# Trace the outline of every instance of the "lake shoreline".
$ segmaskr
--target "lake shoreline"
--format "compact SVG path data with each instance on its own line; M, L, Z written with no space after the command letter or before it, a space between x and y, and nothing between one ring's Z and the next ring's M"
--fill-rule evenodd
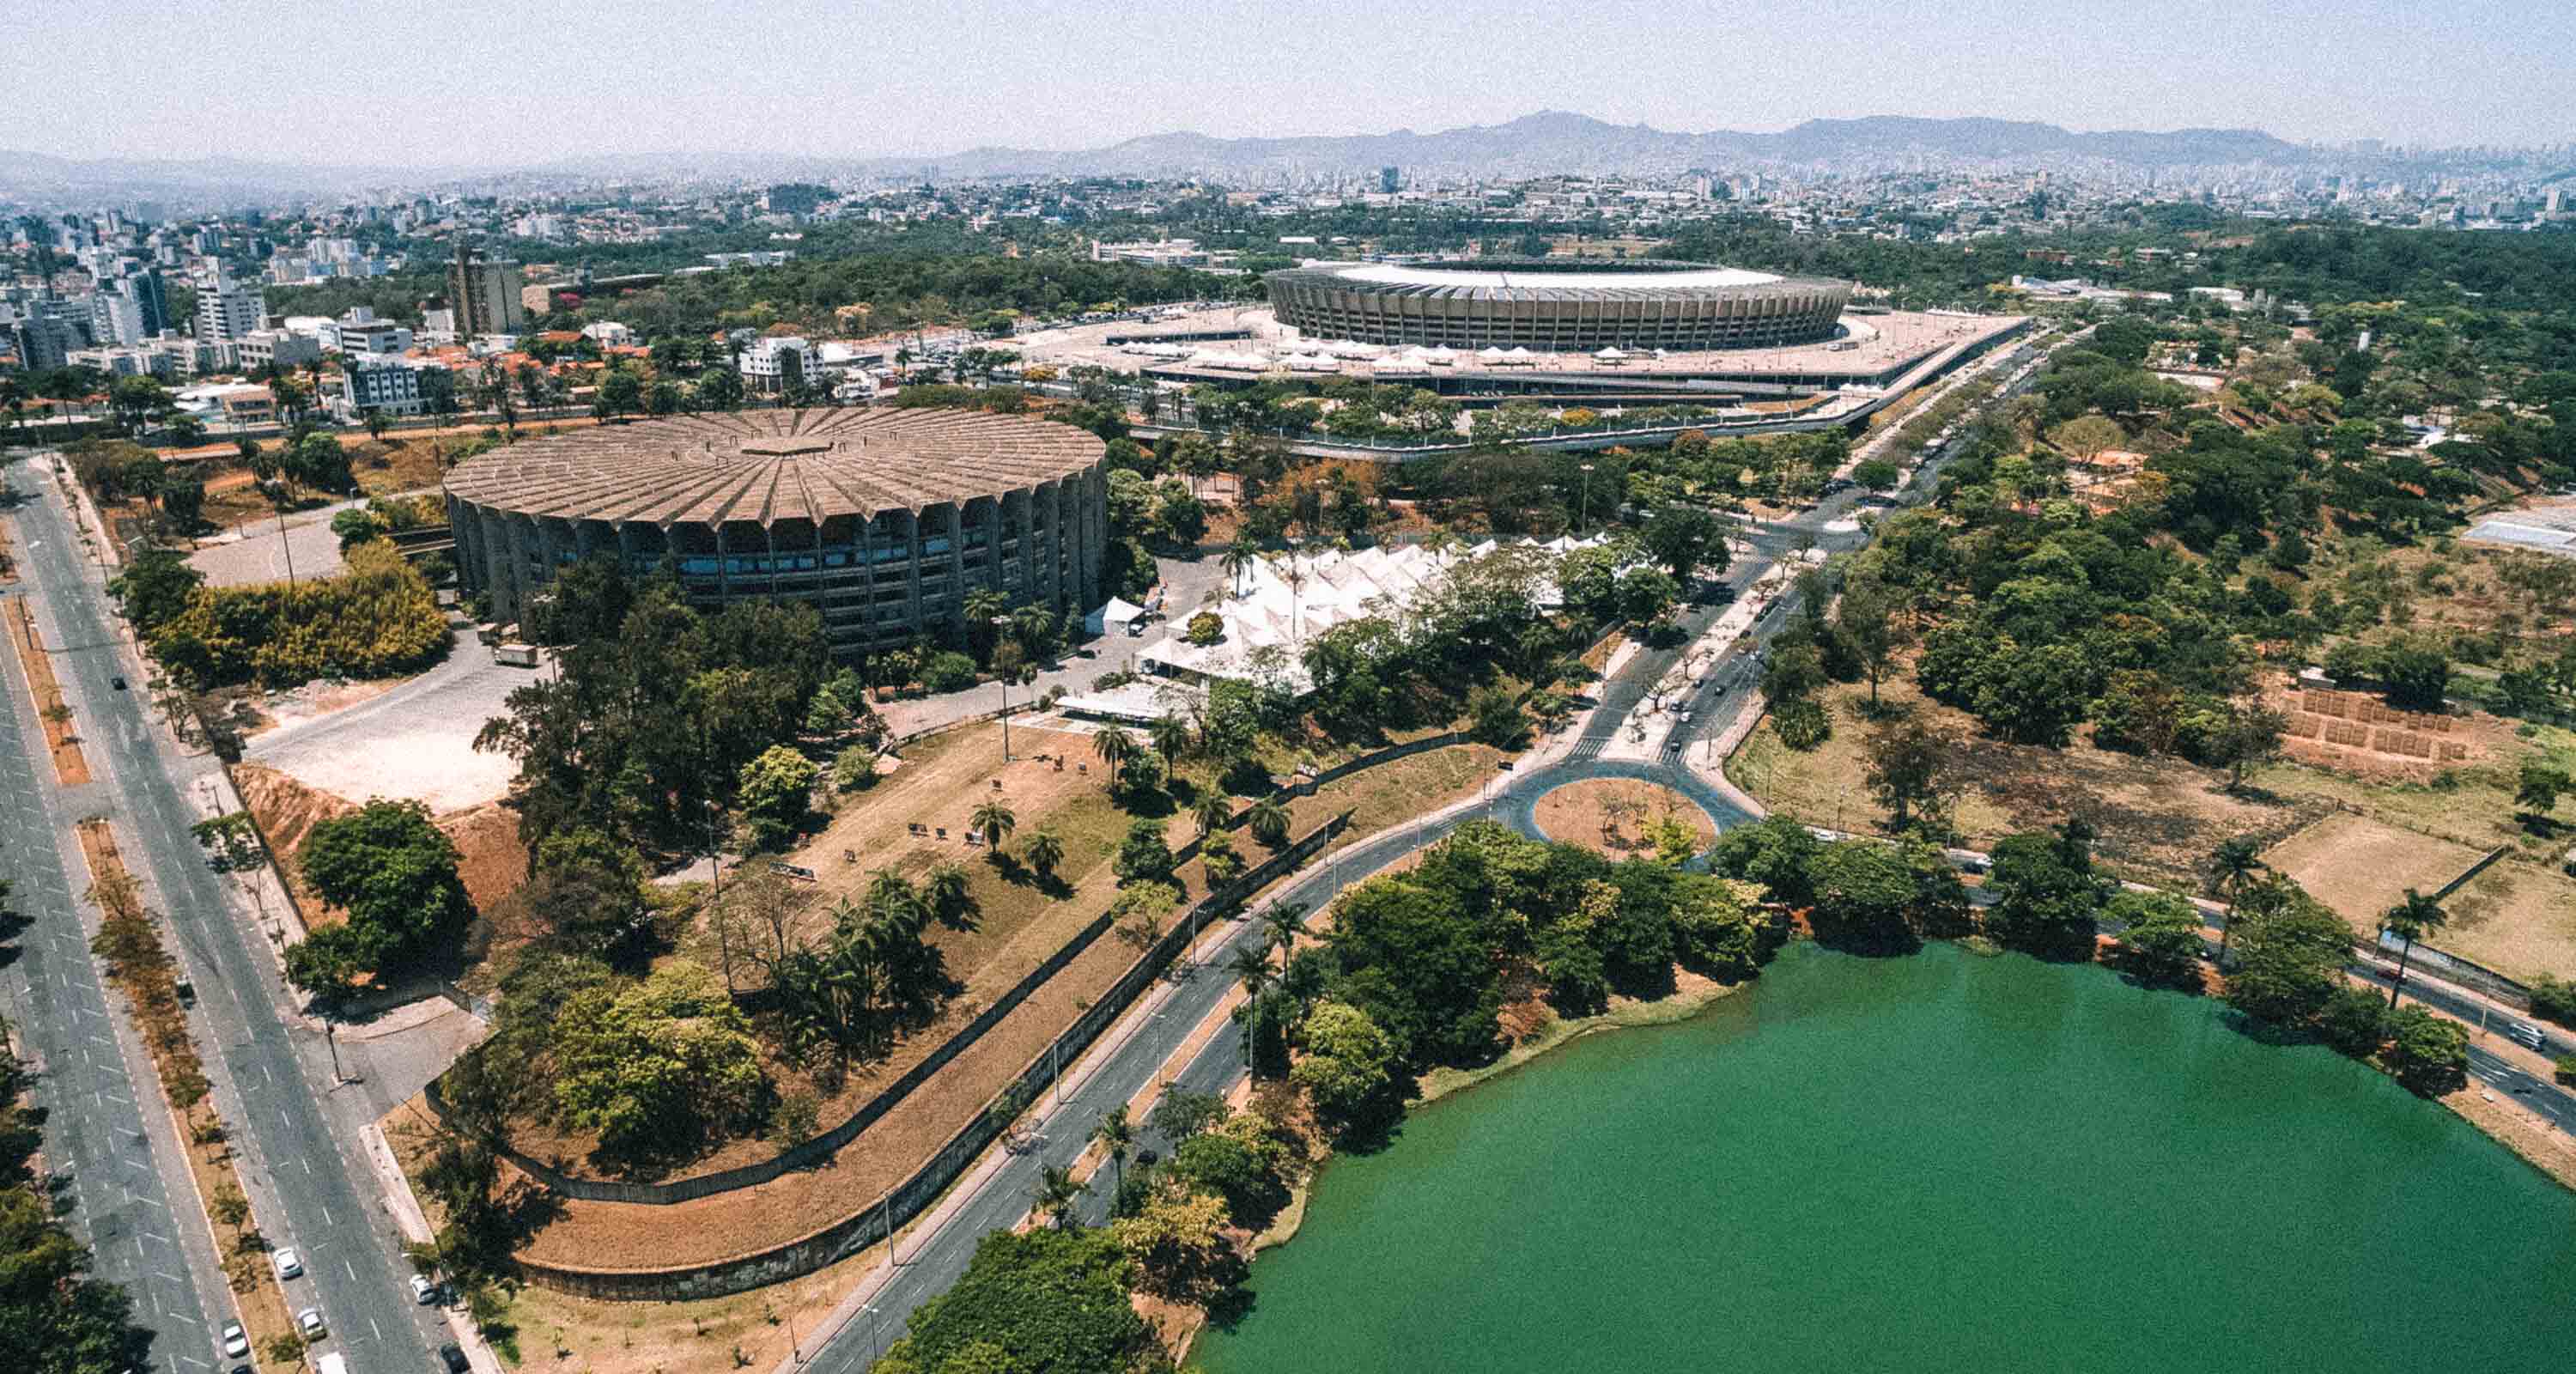
M1499 1081L1507 1071L1535 1061L1557 1048L1602 1031L1640 1025L1672 1025L1687 1022L1759 979L1749 979L1735 985L1721 985L1700 980L1696 985L1683 987L1665 998L1624 1004L1598 1016L1577 1018L1533 1028L1533 1034L1492 1062L1473 1071L1433 1073L1422 1080L1419 1095L1407 1103L1409 1110L1456 1095L1467 1088ZM2502 1144L2528 1167L2534 1167L2555 1186L2542 1190L2563 1196L2569 1179L2551 1167L2545 1158L2533 1158L2533 1151L2511 1138L2512 1122L2506 1121L2502 1129L2490 1121L2481 1120L2474 1108L2485 1107L2491 1116L2500 1111L2516 1116L2525 1116L2500 1091L2482 1099L2476 1084L2460 1093L2439 1099L2457 1115L2480 1127L2480 1133ZM1284 1246L1305 1231L1308 1217L1342 1214L1328 1205L1321 1213L1315 1210L1322 1197L1316 1190L1330 1158L1328 1154L1292 1189L1292 1198L1272 1225L1248 1246L1248 1260L1275 1246ZM1431 1148L1423 1157L1426 1163L1455 1171L1454 1166L1440 1164L1462 1146L1457 1132L1470 1129L1452 1119L1445 1129L1426 1122L1422 1132ZM2320 1111L2299 1113L2311 1121L2329 1123L2325 1133L2331 1135L2332 1118L2346 1114L2335 1098L2295 1092L2291 1095L2316 1104ZM2324 1082L2348 1084L2351 1080L2317 1067L2324 1055L2297 1055L2294 1062L2307 1065L2290 1082L2317 1081L2319 1072L2325 1072ZM1861 967L1866 977L1885 982L1899 964L1911 964L1913 960L1871 961ZM1971 1074L1968 1081L1972 1090L1981 1082L1989 1095L1995 1091L2018 1092L1990 1071L1982 1075ZM1510 1122L1520 1123L1514 1129L1531 1130L1532 1103L1515 1099L1517 1104L1508 1109ZM1816 982L1799 981L1798 991L1784 1007L1815 1006ZM1500 1160L1490 1159L1474 1172L1476 1178L1489 1179L1509 1175L1512 1167ZM2214 1052L2227 1043L2242 1044L2239 1032L2230 1031L2220 1035L2214 1025L2203 1040ZM1983 1020L1973 1023L1991 1026L2001 1004L1991 998L1970 1004ZM1810 1017L1794 1017L1781 1025L1801 1027L1795 1034L1814 1036L1818 1025L1830 1023ZM1590 1093L1608 1091L1626 1094L1629 1088L1618 1085L1615 1077L1594 1085L1594 1075L1584 1075ZM2426 1137L2420 1132L2412 1131L2390 1148L2400 1152L2391 1159L2401 1158L2406 1150L2420 1146ZM2066 1005L2061 994L2055 1001L2043 996L2033 1003L2052 1018ZM2157 1024L2207 1025L2195 1016L2159 1016ZM1354 1180L1365 1196L1377 1197L1376 1189L1383 1186L1384 1179ZM1611 1049L1612 1059L1599 1061L1604 1066L1629 1063L1638 1056ZM2383 1097L2376 1116L2400 1115L2404 1113ZM1308 1276L1311 1263L1290 1263L1289 1270L1293 1276ZM2116 1014L2117 1005L2105 1009L2101 996L2089 999L2097 1011L2105 1015ZM2090 1027L2089 1036L2099 1042L2106 1021L2096 1020ZM1178 1358L1188 1359L1198 1333L1193 1330L1190 1341L1182 1346ZM1484 1186L1473 1182L1462 1183L1453 1177L1449 1186L1454 1190L1460 1187L1473 1189ZM1346 1259L1337 1252L1330 1261L1316 1261L1337 1269ZM1579 1109L1574 1118L1553 1122L1549 1129L1559 1130L1582 1115ZM2519 1173L2500 1161L2493 1161L2489 1170ZM2411 1177L2448 1177L2447 1172L2418 1172ZM2450 1148L2476 1150L2462 1138L2452 1137L2457 1143ZM1756 1072L1754 1068L1738 1068L1738 1087L1750 1086L1741 1081L1743 1074ZM1501 1281L1497 1276L1481 1275L1474 1280L1479 1284ZM1367 1299L1357 1292L1341 1295L1345 1302L1358 1298L1364 1305ZM1374 1242L1378 1249L1401 1248L1398 1242ZM1230 1347L1234 1344L1228 1333L1220 1332L1215 1338ZM1306 1334L1312 1336L1332 1332L1333 1323ZM1918 980L1900 979L1895 981L1918 987L1926 985ZM2367 1152L2384 1148L2364 1141L2361 1148ZM1524 1342L1497 1348L1524 1349L1531 1348ZM1401 1227L1400 1220L1377 1218L1388 1225ZM2271 1121L2269 1117L2246 1117L2244 1122ZM2221 1123L2208 1129L2228 1130L2236 1127ZM1286 1281L1275 1271L1270 1282L1274 1284ZM1803 1063L1810 1047L1796 1051ZM1229 1348L1227 1368L1233 1368L1233 1351ZM2094 971L2117 973L2116 968L2104 967ZM1363 1205L1370 1207L1383 1205L1383 1199ZM1758 1110L1748 1098L1745 1110ZM1346 1242L1350 1237L1337 1233L1336 1240ZM1774 1121L1795 1120L1774 1114ZM1490 1143L1483 1149L1490 1155L1495 1146ZM1630 1229L1620 1234L1648 1234ZM1471 1205L1469 1214L1477 1214L1480 1209ZM1766 971L1764 977L1778 978L1776 974ZM1202 1358L1206 1357L1205 1347L1198 1347ZM1629 1218L1632 1229L1638 1218ZM2360 1113L2366 1119L2375 1113ZM1835 1115L1837 1121L1851 1119ZM1413 1224L1424 1224L1418 1216ZM1481 1127L1472 1133L1483 1134ZM1619 1070L1605 1069L1615 1075ZM2211 1005L2203 1000L2204 1009ZM1291 1291L1282 1287L1281 1294ZM1597 1112L1591 1119L1599 1120Z

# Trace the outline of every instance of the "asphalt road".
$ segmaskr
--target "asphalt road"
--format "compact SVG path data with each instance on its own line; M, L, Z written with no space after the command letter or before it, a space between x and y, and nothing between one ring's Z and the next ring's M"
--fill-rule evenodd
M1144 1030L1104 1058L1034 1115L1033 1137L1021 1151L1004 1155L995 1169L937 1229L903 1237L893 1275L851 1321L816 1337L804 1367L830 1374L852 1374L867 1367L904 1328L904 1321L920 1303L946 1290L964 1270L984 1233L1014 1225L1028 1214L1042 1167L1068 1165L1084 1151L1089 1132L1105 1112L1140 1092L1188 1032L1216 1010L1231 983L1218 969L1239 948L1258 947L1266 937L1248 916L1223 945L1146 1002ZM1687 770L1667 763L1601 760L1598 753L1617 736L1629 713L1679 660L1686 646L1723 611L1724 600L1714 597L1680 616L1683 633L1671 648L1641 650L1599 687L1598 704L1562 762L1499 780L1481 805L1385 834L1317 863L1274 896L1319 911L1341 890L1478 817L1495 817L1535 835L1534 798L1555 786L1592 777L1643 777L1692 795L1723 827L1746 819L1745 813ZM1823 525L1850 517L1862 493L1841 492L1796 519L1748 532L1752 553L1735 560L1721 580L1737 593L1808 536L1821 548L1857 547L1864 533L1826 534ZM1239 1037L1220 1033L1195 1054L1177 1080L1194 1091L1222 1091L1245 1072ZM1765 636L1787 625L1795 596L1785 596L1758 628ZM1082 1200L1083 1215L1094 1222L1105 1216L1109 1198L1097 1187ZM1170 1144L1139 1126L1139 1146L1167 1152ZM1703 718L1675 735L1686 744L1691 729L1717 728Z
M0 998L35 1077L31 1098L44 1113L44 1162L68 1224L93 1246L96 1274L127 1288L137 1323L154 1335L149 1357L156 1370L211 1369L213 1333L235 1315L187 1176L176 1133L119 1002L111 1005L87 945L95 928L79 895L89 884L72 839L78 806L56 786L47 747L12 643L0 649L6 703L0 703L0 875L12 884L11 901L25 925L0 937Z
M342 1352L357 1371L427 1369L434 1347L448 1338L432 1310L412 1304L406 1286L409 1271L372 1174L354 1152L365 1110L352 1093L344 1106L333 1099L330 1061L320 1035L287 1005L278 965L245 904L207 865L188 828L200 817L190 791L216 764L179 755L147 713L146 693L113 689L111 675L144 681L143 667L126 656L97 569L87 561L62 492L42 468L31 465L14 479L39 497L17 508L24 592L43 606L39 621L102 788L90 812L110 816L137 877L175 932L177 951L200 991L193 1025L221 1109L245 1155L246 1186L264 1235L274 1246L300 1249L308 1275L285 1284L290 1309L318 1306L331 1330L321 1350Z

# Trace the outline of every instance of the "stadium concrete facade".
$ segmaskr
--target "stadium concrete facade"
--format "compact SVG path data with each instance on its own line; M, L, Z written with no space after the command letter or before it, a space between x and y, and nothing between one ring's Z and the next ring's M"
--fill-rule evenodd
M967 594L990 587L1016 606L1035 602L1071 619L1101 603L1108 530L1103 442L1083 430L1037 419L952 410L797 410L702 415L579 430L518 443L468 460L447 475L444 491L462 584L489 597L494 622L521 623L559 569L589 555L608 554L639 575L668 564L699 607L770 598L815 606L839 658L900 646L918 634L962 624Z
M1831 338L1852 292L1851 284L1663 260L1596 261L1483 258L1421 263L1317 263L1265 274L1277 320L1313 338L1385 345L1522 348L1545 353L1585 353L1604 350L1695 352L1785 346Z

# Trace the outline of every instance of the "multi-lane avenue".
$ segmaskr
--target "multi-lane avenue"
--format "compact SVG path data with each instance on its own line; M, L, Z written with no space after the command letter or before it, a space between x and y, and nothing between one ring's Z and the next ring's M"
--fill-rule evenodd
M330 1330L320 1349L343 1352L354 1370L428 1369L430 1351L449 1337L435 1310L414 1305L406 1288L409 1270L373 1179L353 1151L367 1109L355 1093L336 1093L328 1051L282 985L278 962L237 893L209 868L189 829L200 817L191 792L218 764L182 754L150 714L146 693L117 686L147 680L120 637L104 584L107 573L90 556L50 461L42 458L10 474L21 497L13 512L23 596L30 600L44 652L50 654L97 782L73 799L52 788L35 791L25 825L60 837L85 815L108 817L153 909L166 915L179 956L200 992L192 1024L215 1087L214 1098L241 1146L246 1186L261 1230L272 1245L300 1250L307 1273L285 1285L290 1309L318 1308ZM204 1228L194 1196L175 1190L156 1213L165 1226ZM159 1342L182 1359L214 1360L211 1334ZM158 1103L122 1110L125 1140Z

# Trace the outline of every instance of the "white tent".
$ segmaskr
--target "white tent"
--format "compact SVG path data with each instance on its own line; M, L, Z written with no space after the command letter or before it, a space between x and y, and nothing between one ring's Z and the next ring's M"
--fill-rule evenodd
M1499 346L1489 346L1479 351L1477 355L1480 360L1491 362L1500 362L1508 356Z
M1627 356L1620 350L1614 346L1605 346L1593 355L1596 359L1617 361Z
M1086 620L1086 629L1091 635L1106 634L1112 627L1131 636L1140 634L1148 613L1144 608L1114 596L1108 603L1090 613Z

